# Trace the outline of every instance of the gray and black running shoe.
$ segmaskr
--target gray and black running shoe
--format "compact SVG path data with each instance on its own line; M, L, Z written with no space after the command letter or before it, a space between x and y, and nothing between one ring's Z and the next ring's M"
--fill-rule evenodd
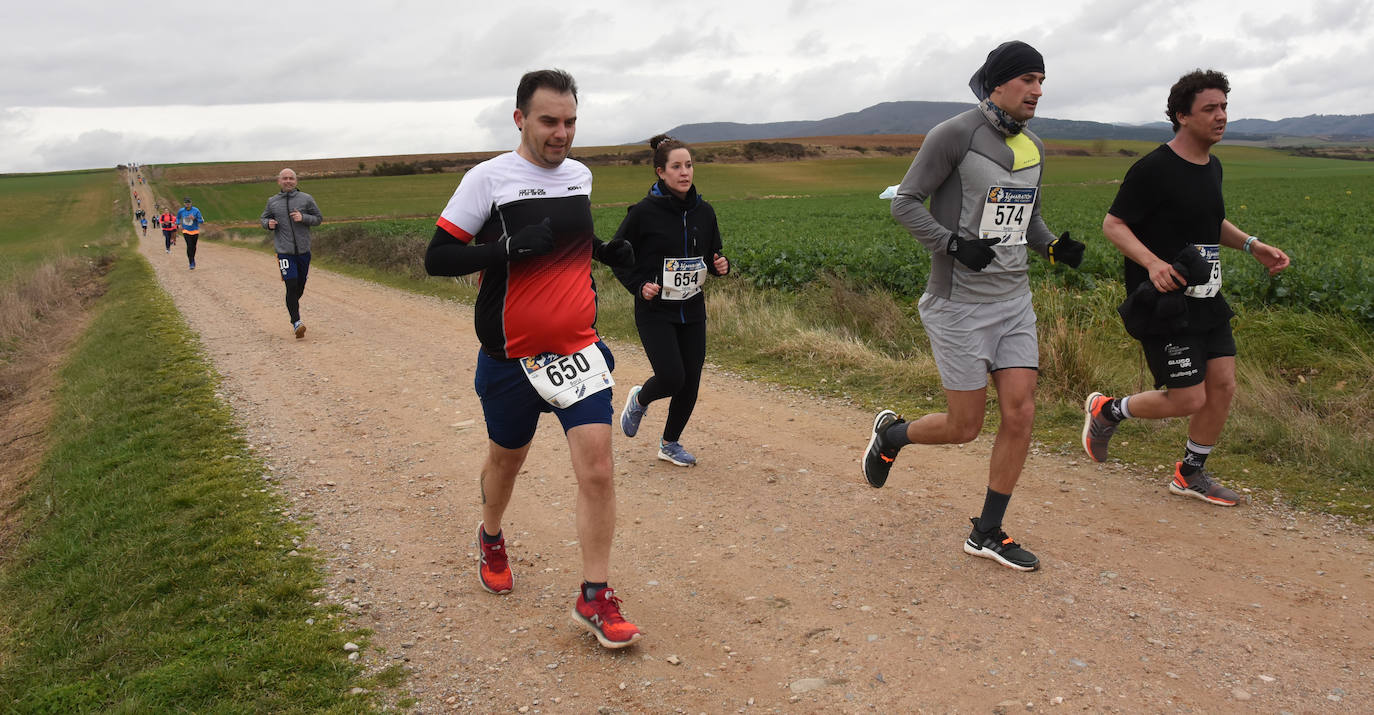
M1087 398L1084 405L1085 414L1082 435L1082 443L1086 453L1094 462L1104 462L1107 458L1109 442L1120 422L1112 421L1102 414L1102 407L1112 399L1098 392L1093 392Z
M1039 568L1039 560L1035 555L1021 547L999 528L995 532L987 533L980 531L978 527L978 517L970 518L973 528L962 549L968 554L993 560L1009 568L1020 571L1031 571Z
M1229 507L1236 506L1240 500L1239 494L1217 483L1211 473L1205 470L1201 470L1190 476L1186 477L1181 474L1181 462L1177 462L1174 478L1169 485L1170 492L1177 495L1193 497L1214 505Z
M884 485L900 448L888 446L883 435L891 426L905 422L894 411L884 409L875 416L872 435L862 462L862 470L866 480L873 488L879 488Z

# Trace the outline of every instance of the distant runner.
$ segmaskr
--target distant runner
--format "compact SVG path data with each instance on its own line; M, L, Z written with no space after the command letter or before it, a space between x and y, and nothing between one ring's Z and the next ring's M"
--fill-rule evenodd
M1086 398L1082 438L1085 451L1093 461L1106 461L1109 442L1120 423L1129 418L1189 417L1188 440L1169 486L1170 492L1220 506L1235 506L1241 499L1203 467L1220 438L1236 388L1235 367L1236 346L1229 321L1233 314L1222 294L1220 250L1223 246L1248 252L1274 276L1290 264L1287 254L1242 231L1225 218L1221 163L1209 150L1223 138L1227 120L1229 82L1222 72L1196 70L1181 77L1170 90L1166 111L1176 136L1136 162L1128 171L1103 222L1103 232L1125 257L1125 278L1128 300L1121 308L1129 332L1139 340L1158 389L1114 399L1095 391ZM1152 308L1182 293L1177 313ZM1200 270L1185 270L1198 257L1188 252L1199 252L1205 263Z
M176 218L169 209L162 212L158 219L159 224L164 236L165 252L170 254L170 248L175 244Z
M204 219L199 209L193 206L191 197L184 197L183 202L183 208L178 211L176 219L186 243L185 247L190 270L194 270L196 266L195 258L200 229Z
M260 217L262 228L274 232L274 243L278 264L286 290L285 301L295 336L299 339L304 336L306 328L300 317L299 302L305 288L311 257L311 227L322 224L322 215L312 195L297 190L298 179L293 169L285 168L278 175L279 193L269 198Z

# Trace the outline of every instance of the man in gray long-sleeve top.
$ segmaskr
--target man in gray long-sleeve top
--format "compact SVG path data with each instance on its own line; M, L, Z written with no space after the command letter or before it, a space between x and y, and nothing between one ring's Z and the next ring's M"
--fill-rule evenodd
M274 241L279 267L286 290L285 301L296 339L302 338L306 329L299 315L299 300L303 294L308 274L311 255L311 227L322 224L322 216L312 195L296 190L297 176L291 168L285 168L278 174L279 193L269 198L261 215L261 227L274 233Z
M967 443L980 434L986 408L988 375L995 384L1002 421L993 447L984 507L962 549L1021 572L1039 568L1038 559L1007 536L1001 523L1027 455L1034 412L1034 392L1038 371L1038 342L1027 273L1029 248L1052 260L1078 267L1085 246L1065 235L1055 239L1039 213L1043 144L1024 127L1035 113L1045 77L1042 55L1024 42L1012 41L995 48L969 83L981 104L936 126L928 134L892 202L891 213L932 255L930 278L918 306L947 398L947 412L928 414L908 424L890 410L879 411L862 465L866 480L874 487L883 486L899 450L905 445Z

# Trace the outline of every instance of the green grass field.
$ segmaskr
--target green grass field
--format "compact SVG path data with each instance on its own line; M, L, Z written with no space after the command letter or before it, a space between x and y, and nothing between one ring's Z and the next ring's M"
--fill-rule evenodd
M359 670L344 657L343 642L358 635L339 630L311 592L321 581L310 559L288 556L301 529L281 518L281 497L263 488L265 469L238 438L226 406L216 399L217 378L206 366L197 341L156 284L147 263L127 254L118 262L104 306L63 373L55 443L24 505L31 533L0 575L6 657L0 672L0 698L21 710L39 712L257 711L365 711L367 702L347 696Z
M909 298L919 296L929 267L928 254L889 217L889 203L876 197L883 188L901 180L910 162L902 156L854 159L698 165L697 185L719 213L727 245L741 275L759 286L794 290L829 272ZM1250 147L1222 147L1217 150L1225 165L1228 214L1236 225L1288 251L1295 264L1278 279L1269 279L1248 257L1229 250L1222 255L1229 298L1250 307L1280 306L1348 316L1374 327L1374 250L1361 232L1358 214L1374 197L1374 164L1290 156L1276 151ZM1101 222L1115 194L1117 181L1138 157L1113 154L1105 156L1049 156L1043 213L1053 232L1067 231L1090 245L1084 266L1077 272L1033 261L1032 278L1086 289L1099 280L1119 281L1123 260L1101 234ZM388 236L409 231L427 236L460 178L456 173L407 176L324 179L301 184L316 197L328 224L362 218L420 216L405 229L390 221L382 232ZM594 167L597 233L612 236L627 205L641 198L653 179L650 169L643 165ZM254 223L275 183L174 186L173 193L189 192L213 222ZM1108 153L1123 149L1141 154L1154 146L1140 141L1107 143Z
M456 185L457 174L427 174L406 176L311 179L302 179L300 189L315 196L326 220L365 217L380 217L437 215ZM211 223L257 223L268 197L279 191L277 184L273 182L199 185L158 185L159 193L178 201L188 195Z
M16 271L49 257L80 251L82 245L101 238L112 232L123 217L133 215L125 212L130 196L112 169L74 172L0 176L0 284Z
M18 277L71 252L114 254L114 268L90 326L64 364L56 394L56 414L48 428L51 446L17 507L19 531L8 534L0 576L0 710L7 712L369 712L372 699L350 695L352 687L392 687L404 676L393 668L366 679L341 646L366 634L340 628L331 609L317 605L321 574L308 549L291 556L303 527L284 519L282 498L264 481L265 467L244 445L226 405L216 397L218 378L144 259L120 244L132 241L127 184L113 171L68 174L0 177L0 215L8 221L0 240L0 254Z

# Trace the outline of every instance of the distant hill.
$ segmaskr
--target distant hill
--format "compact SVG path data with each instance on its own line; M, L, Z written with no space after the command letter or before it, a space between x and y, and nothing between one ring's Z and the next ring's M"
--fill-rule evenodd
M1230 122L1230 127L1247 134L1278 136L1320 137L1334 141L1351 140L1368 140L1374 137L1374 113L1361 115L1309 115L1302 117L1277 120L1243 119Z
M836 135L895 134L924 134L941 121L974 106L970 103L952 102L901 101L880 103L862 110L825 119L751 124L728 122L683 124L666 133L689 143L737 140L754 140ZM1234 120L1230 124L1226 138L1237 141L1262 141L1278 136L1321 137L1331 139L1374 139L1374 113L1359 116L1319 115L1275 121L1254 119ZM1165 141L1172 137L1170 125L1165 122L1130 125L1036 117L1030 126L1038 136L1048 139L1103 139Z

